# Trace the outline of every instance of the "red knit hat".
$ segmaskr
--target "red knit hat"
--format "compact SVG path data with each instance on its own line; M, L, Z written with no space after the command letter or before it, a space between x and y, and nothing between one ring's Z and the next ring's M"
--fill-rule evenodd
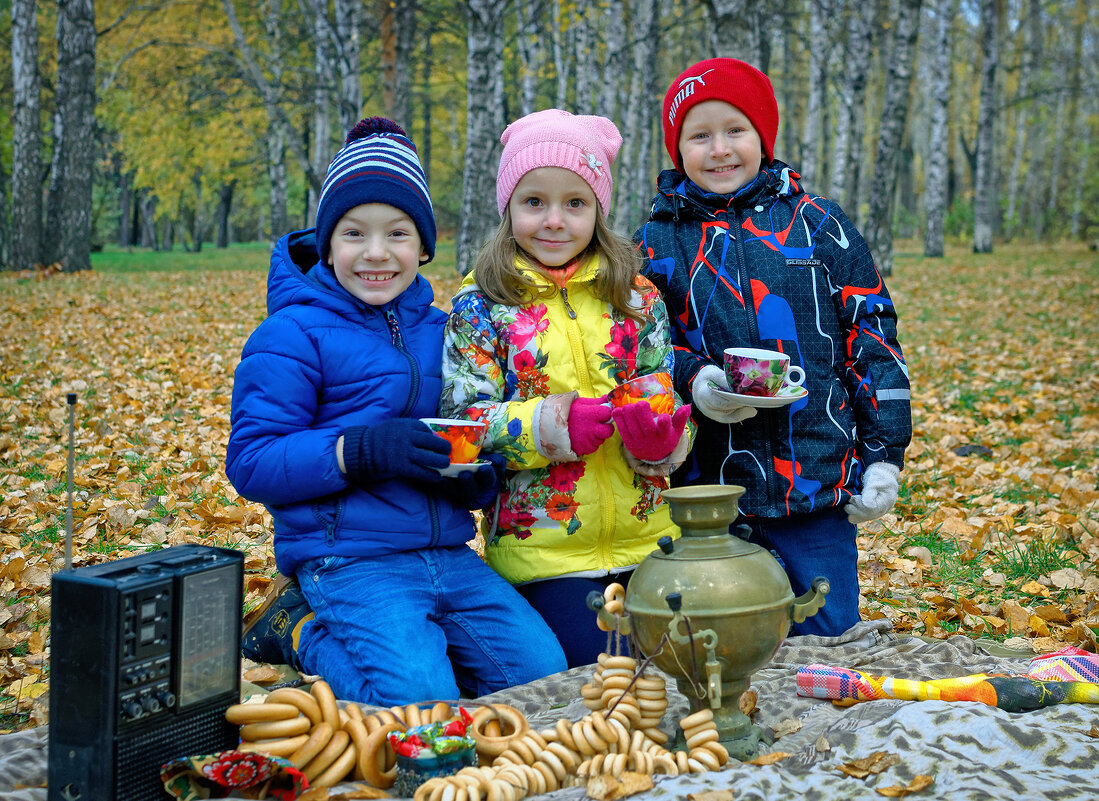
M767 160L771 160L779 121L778 107L772 85L765 74L745 62L729 58L715 58L702 61L688 68L673 81L665 96L662 119L666 148L676 168L682 171L682 160L677 147L683 120L691 107L706 100L722 100L738 108L749 120L759 135Z

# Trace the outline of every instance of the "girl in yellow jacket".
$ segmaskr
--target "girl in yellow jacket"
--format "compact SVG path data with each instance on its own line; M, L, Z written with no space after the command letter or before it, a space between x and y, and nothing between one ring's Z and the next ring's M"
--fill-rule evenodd
M666 310L655 287L639 275L635 249L611 231L605 220L612 189L610 169L622 140L611 120L552 109L531 114L511 124L502 135L503 150L497 180L497 201L502 220L495 237L484 247L456 297L446 330L440 414L486 421L485 451L502 454L507 460L506 483L498 503L483 519L487 561L522 593L557 634L571 667L592 663L607 644L584 600L613 581L625 583L636 564L655 548L658 537L677 534L659 494L690 448L689 406L680 406L671 414L656 414L646 400L612 409L606 395L623 381L653 373L670 373L674 362Z

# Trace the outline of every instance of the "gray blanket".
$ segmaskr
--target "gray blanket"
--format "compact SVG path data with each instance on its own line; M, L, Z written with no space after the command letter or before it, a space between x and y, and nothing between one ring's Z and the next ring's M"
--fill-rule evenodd
M758 766L732 762L719 772L670 778L657 776L655 789L632 797L638 800L681 798L708 790L733 789L735 799L881 799L875 788L907 784L918 774L932 775L935 784L911 797L922 799L1099 799L1099 741L1088 734L1099 722L1099 708L1080 704L1060 705L1025 713L1009 713L980 704L930 701L869 701L846 708L796 696L795 675L798 668L814 663L855 668L876 674L915 679L935 679L980 673L1026 673L1030 655L998 650L995 654L979 642L962 637L939 641L892 637L884 621L863 622L839 638L795 637L783 644L770 664L752 677L759 707L752 720L768 731L793 729L783 721L798 720L802 728L761 749L787 752L794 755L774 765ZM479 699L510 703L524 712L535 728L546 728L563 716L575 721L588 712L580 701L580 687L590 676L590 668L580 668ZM47 727L0 737L0 797L12 801L44 801L45 790ZM900 756L899 764L861 780L844 775L837 766L882 750ZM688 706L669 680L669 704L662 726L670 735ZM538 798L558 801L585 798L584 788L573 786Z

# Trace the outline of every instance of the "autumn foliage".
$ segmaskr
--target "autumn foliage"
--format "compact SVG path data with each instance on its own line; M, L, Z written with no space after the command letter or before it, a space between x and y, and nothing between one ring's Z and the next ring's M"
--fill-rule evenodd
M898 254L890 287L901 312L900 335L911 369L915 439L907 455L900 502L892 514L863 528L859 543L864 618L889 617L896 630L934 637L963 633L1048 651L1070 643L1094 650L1099 617L1099 488L1099 261L1083 246L1013 246L979 257L958 248L939 261ZM264 316L265 273L260 268L136 272L96 271L73 275L22 274L0 277L0 332L4 343L0 404L0 584L6 604L0 607L0 730L43 723L48 679L49 584L51 572L63 566L66 494L67 392L77 392L72 564L80 566L185 542L232 546L246 553L247 607L255 606L274 573L270 519L263 508L237 497L223 473L233 371L246 336ZM444 307L459 282L453 271L429 273Z

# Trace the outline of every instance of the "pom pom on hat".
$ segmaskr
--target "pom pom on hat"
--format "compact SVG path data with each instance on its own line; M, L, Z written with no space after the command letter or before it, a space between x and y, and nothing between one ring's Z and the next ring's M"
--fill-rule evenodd
M682 171L682 162L678 145L683 119L693 106L708 100L721 100L738 108L750 121L760 137L766 160L774 159L773 150L779 122L779 113L773 87L765 74L745 62L729 58L715 58L702 61L688 68L673 81L666 94L663 105L663 124L666 149L677 169Z
M427 182L415 146L402 128L394 122L384 117L370 117L360 121L348 133L344 145L331 161L319 198L316 219L316 243L322 262L328 264L331 237L340 219L351 209L361 204L380 203L395 207L407 214L416 227L429 261L433 257L436 243L436 226Z
M621 147L622 137L613 122L605 117L588 115L574 115L561 109L548 109L530 114L510 124L503 133L500 141L504 145L496 183L498 210L502 215L516 186L526 173L542 167L560 167L574 172L590 185L605 218L608 213L612 190L611 166Z

